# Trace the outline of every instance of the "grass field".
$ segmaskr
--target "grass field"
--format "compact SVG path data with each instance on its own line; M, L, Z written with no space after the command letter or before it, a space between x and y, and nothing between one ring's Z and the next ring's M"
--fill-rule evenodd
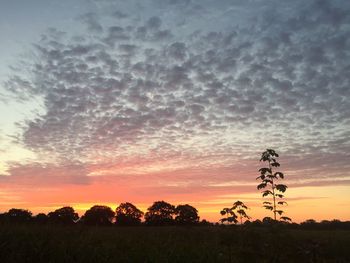
M314 231L264 228L260 227L251 228L223 227L219 226L175 227L102 227L31 225L11 225L0 225L0 263L11 262L15 263L26 262L91 262L95 263L104 262L350 262L350 231L339 230L335 231Z

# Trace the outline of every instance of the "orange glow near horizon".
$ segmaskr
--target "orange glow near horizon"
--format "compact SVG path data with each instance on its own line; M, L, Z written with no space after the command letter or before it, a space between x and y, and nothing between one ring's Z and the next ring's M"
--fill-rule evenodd
M225 207L229 207L237 200L243 201L249 208L248 213L252 218L252 220L261 219L266 216L272 216L272 212L265 210L262 206L262 202L269 199L262 198L258 191L247 193L230 193L229 189L220 193L194 194L189 192L181 194L173 195L164 193L158 194L154 190L152 195L152 189L143 196L137 194L137 188L134 192L126 187L122 187L112 184L106 184L94 183L93 185L71 186L66 186L59 189L46 189L26 191L16 197L16 191L12 192L10 189L0 192L1 196L6 196L7 200L0 203L1 207L0 212L5 212L11 208L18 208L27 209L31 211L35 214L42 212L47 213L63 206L71 206L78 212L80 216L88 209L94 205L106 205L110 207L114 210L121 202L130 202L136 205L140 209L145 212L154 201L163 200L175 205L183 204L187 203L197 208L201 219L205 219L211 222L217 222L220 218L220 210ZM325 187L307 187L289 188L286 193L286 200L289 204L284 209L287 216L291 217L293 221L299 223L311 218L317 221L337 219L344 221L350 220L350 211L343 208L350 206L350 196L349 187L345 186L333 186Z

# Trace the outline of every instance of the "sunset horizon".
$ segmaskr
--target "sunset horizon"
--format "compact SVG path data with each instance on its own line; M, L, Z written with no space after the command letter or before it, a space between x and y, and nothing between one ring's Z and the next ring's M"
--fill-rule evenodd
M173 205L188 204L196 208L200 218L216 223L222 218L220 211L240 199L249 207L247 211L252 221L273 216L273 212L265 209L262 202L270 200L257 189L259 169L267 165L259 159L266 149L273 149L279 154L277 171L283 172L285 178L277 180L286 185L284 214L297 224L309 219L350 221L350 2L321 0L273 1L150 0L144 1L80 0L24 1L4 1L0 10L0 31L3 40L0 44L0 199L0 215L13 208L29 209L34 214L47 213L69 205L81 216L94 205L110 206L114 212L119 203L130 202L144 212L156 201L165 201Z

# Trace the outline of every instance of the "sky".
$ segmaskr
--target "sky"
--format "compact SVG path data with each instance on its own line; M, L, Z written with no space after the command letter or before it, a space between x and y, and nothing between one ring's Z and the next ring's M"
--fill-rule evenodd
M263 198L257 188L261 153L267 148L275 149L279 154L280 170L285 174L284 182L287 186L285 214L297 222L312 218L317 220L330 219L350 220L350 2L346 0L248 0L133 0L127 1L115 0L2 0L0 14L0 213L13 207L29 209L34 213L47 212L66 205L72 206L81 214L94 204L110 205L113 209L121 202L132 202L144 211L155 201L164 200L175 205L187 203L196 207L201 218L216 222L220 217L220 210L239 199L251 208L247 213L256 220L272 214L262 207Z

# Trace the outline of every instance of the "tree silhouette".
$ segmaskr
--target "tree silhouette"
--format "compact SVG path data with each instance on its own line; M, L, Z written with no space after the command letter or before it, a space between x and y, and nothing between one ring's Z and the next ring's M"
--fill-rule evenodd
M210 222L205 219L202 219L199 223L199 225L204 226L213 226L214 224Z
M176 217L175 218L175 222L182 225L187 225L196 224L199 222L199 218L197 209L190 205L186 204L184 205L178 205L175 210Z
M223 216L227 216L219 220L223 223L225 222L238 224L238 216L240 219L241 226L243 223L243 218L249 219L251 218L247 215L246 211L248 208L244 203L240 201L236 201L231 208L223 208L223 210L219 213Z
M170 225L174 223L173 217L175 214L175 207L172 205L164 201L157 201L153 203L153 205L148 208L148 212L145 215L145 220L146 224L153 225Z
M228 223L235 223L236 225L237 221L238 223L237 216L234 212L232 208L233 207L229 208L223 208L220 212L220 214L223 216L227 216L221 219L220 220L221 223L227 222Z
M95 205L85 212L85 213L80 219L83 224L92 225L102 225L106 226L107 225L111 225L115 214L113 210L110 207L106 206L99 205Z
M23 223L31 221L32 217L32 213L28 210L23 209L11 208L6 214L5 212L5 217L7 220L7 221L19 223Z
M269 217L265 217L262 219L262 223L265 225L269 225L275 222L275 220L273 218Z
M284 179L284 174L281 172L274 172L274 169L280 166L276 159L280 156L272 149L268 149L262 153L260 161L267 162L269 167L264 167L259 169L260 175L256 179L260 179L261 183L257 187L258 190L268 188L262 192L262 197L272 196L272 202L266 201L263 202L263 206L267 209L272 211L274 216L275 222L277 218L277 213L280 217L280 220L287 221L291 221L290 217L280 216L285 212L278 207L287 204L286 202L281 199L284 197L283 193L287 190L287 186L283 184L277 184L276 181L280 179ZM278 201L275 199L279 198Z
M115 215L117 225L129 226L134 225L139 225L141 222L141 218L143 217L144 213L135 206L132 204L127 202L125 203L121 203L116 209L116 217Z
M58 209L53 212L51 212L48 214L49 222L63 224L74 224L79 218L78 214L76 213L72 207L63 207Z
M49 219L47 215L43 213L41 213L37 214L37 215L33 217L33 221L36 223L40 224L44 224L48 222Z
M232 210L237 212L238 216L239 214L240 222L241 226L243 223L243 219L249 219L251 218L247 215L246 211L248 208L244 203L240 201L236 201L233 205Z

